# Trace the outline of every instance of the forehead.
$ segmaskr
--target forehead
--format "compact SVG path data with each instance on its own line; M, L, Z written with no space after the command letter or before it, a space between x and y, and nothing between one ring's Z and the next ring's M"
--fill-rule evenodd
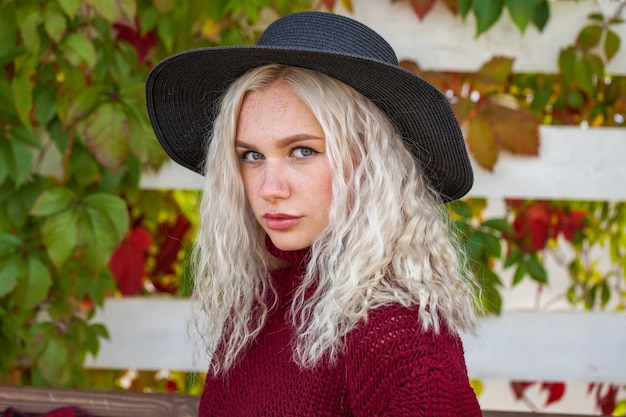
M319 122L304 101L299 97L284 83L276 82L260 90L248 92L244 98L237 123L237 140L243 140L247 142L260 138L266 139L282 139L286 137L303 134L324 137L323 131Z

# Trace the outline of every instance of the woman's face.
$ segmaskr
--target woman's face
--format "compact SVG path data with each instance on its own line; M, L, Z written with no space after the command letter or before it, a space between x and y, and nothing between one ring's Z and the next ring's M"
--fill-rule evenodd
M308 247L328 224L328 212L332 197L332 173L326 157L326 139L320 124L304 102L283 83L276 82L260 91L250 92L244 99L237 126L236 151L241 159L241 172L248 201L257 220L269 236L276 247L282 250L295 250Z

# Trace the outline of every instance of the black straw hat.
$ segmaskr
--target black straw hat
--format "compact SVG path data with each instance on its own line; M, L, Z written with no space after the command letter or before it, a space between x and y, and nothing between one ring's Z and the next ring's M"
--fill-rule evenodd
M208 138L216 111L214 107L228 86L251 68L273 63L301 67L318 71L342 81L372 100L392 121L405 140L407 147L424 168L432 184L446 202L463 197L473 184L473 173L459 124L446 98L432 85L418 76L399 67L397 58L391 46L379 35L367 26L350 18L326 12L299 12L280 18L267 28L255 46L214 47L191 50L174 55L162 61L153 68L148 77L146 87L148 113L157 138L166 152L174 161L191 170L202 173Z

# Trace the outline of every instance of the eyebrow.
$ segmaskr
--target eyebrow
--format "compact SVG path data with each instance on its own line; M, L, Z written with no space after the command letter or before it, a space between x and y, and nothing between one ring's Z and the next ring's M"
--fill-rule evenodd
M311 140L316 140L320 141L325 139L324 138L306 134L299 134L282 139L277 142L277 147L282 148L287 147L295 143ZM238 139L235 142L235 146L238 147L250 149L254 149L257 147L254 145Z

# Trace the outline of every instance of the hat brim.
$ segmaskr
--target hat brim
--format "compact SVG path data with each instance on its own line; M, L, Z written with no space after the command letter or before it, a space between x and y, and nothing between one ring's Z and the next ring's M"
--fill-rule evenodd
M267 64L282 64L315 70L344 82L374 102L392 121L404 139L407 147L423 167L432 185L440 194L444 201L451 201L463 197L473 185L473 173L459 124L447 100L435 87L415 74L385 62L354 56L310 50L257 46L234 46L196 49L174 55L160 62L149 74L146 85L147 111L155 133L164 150L174 161L187 168L202 174L209 135L216 112L215 106L229 85L250 69Z

